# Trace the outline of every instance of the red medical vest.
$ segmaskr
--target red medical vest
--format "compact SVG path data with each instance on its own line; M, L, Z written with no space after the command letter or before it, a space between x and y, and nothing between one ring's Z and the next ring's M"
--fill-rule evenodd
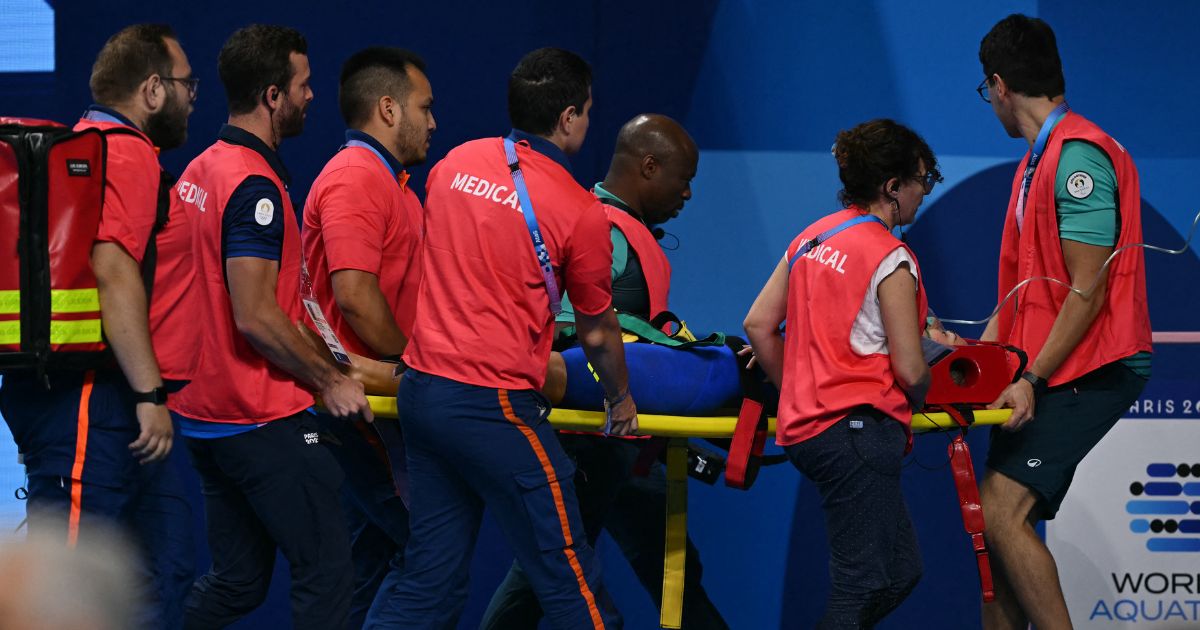
M649 294L649 313L651 321L660 313L669 310L668 299L671 277L671 266L663 250L647 227L639 220L619 208L607 205L605 209L610 223L622 232L640 261Z
M1028 156L1028 152L1016 171L1003 233L999 266L999 299L1003 299L1022 279L1044 276L1072 284L1062 253L1056 211L1055 184L1062 145L1068 140L1086 140L1103 150L1113 163L1117 179L1120 226L1116 248L1142 242L1139 177L1131 158L1122 146L1084 117L1069 111L1052 131L1032 180L1021 230L1016 226L1016 205ZM1056 372L1048 378L1050 386L1062 384L1107 364L1151 348L1151 329L1148 315L1143 248L1131 248L1118 254L1110 265L1105 302L1088 331ZM1052 282L1034 280L1019 290L1016 297L999 312L998 341L1025 349L1032 363L1040 352L1069 290ZM1083 290L1091 286L1095 278L1078 278L1075 286Z
M455 148L431 170L427 184L423 272L412 336L403 360L414 369L478 386L511 389L540 389L544 382L554 329L546 287L523 216L500 137L472 141ZM521 142L515 147L560 289L569 294L576 312L596 316L611 307L611 230L600 202L581 187L563 166Z
M798 259L789 271L783 379L777 425L777 443L786 446L815 437L860 406L867 405L903 423L907 433L911 422L911 406L893 374L889 355L880 353L861 356L852 349L850 335L877 267L890 252L906 246L877 222L868 222L845 229ZM788 260L806 241L863 213L852 207L822 218L804 230L787 249ZM917 278L918 327L924 324L928 305L918 269Z
M324 314L349 352L372 357L377 356L356 335L337 306L332 289L331 273L343 270L363 271L374 275L402 333L411 335L421 271L420 243L423 237L423 211L420 201L411 189L399 186L389 170L371 150L361 147L348 147L338 152L326 165L313 184L305 205L302 241L315 292Z
M291 322L305 317L299 296L300 252L299 230L292 205L282 181L263 157L252 149L219 140L189 164L176 186L175 202L181 203L191 220L198 304L192 317L192 331L198 338L201 349L192 383L168 400L171 409L191 419L236 424L255 424L290 416L313 405L313 396L289 374L263 357L237 329L225 280L225 263L222 248L222 219L226 204L238 185L251 175L266 177L279 187L284 207L272 209L283 214L284 233L275 300Z

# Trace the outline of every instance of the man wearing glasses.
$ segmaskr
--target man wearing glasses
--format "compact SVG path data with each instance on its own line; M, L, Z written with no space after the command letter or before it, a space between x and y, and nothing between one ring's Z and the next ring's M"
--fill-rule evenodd
M1043 20L1013 14L996 24L981 42L979 56L986 77L977 89L1012 138L1023 138L1031 147L1015 175L1003 232L999 268L999 299L1003 301L1017 285L1028 278L1051 277L1076 289L1038 279L1021 288L1017 300L1008 300L986 329L982 338L1018 346L1029 352L1029 369L991 405L1013 409L1011 420L993 432L981 494L987 525L987 541L996 558L996 602L983 605L984 628L1070 628L1071 624L1053 557L1034 529L1038 521L1054 518L1079 463L1137 398L1149 377L1151 344L1142 249L1123 251L1106 269L1103 265L1114 250L1142 240L1138 175L1130 156L1119 143L1066 105L1064 80L1054 34Z
M165 404L168 391L178 390L190 377L195 354L191 341L192 331L187 294L192 278L189 225L180 208L166 209L171 179L162 172L156 153L183 145L197 85L186 56L170 26L142 24L125 28L106 41L95 62L89 84L96 103L87 109L74 130L99 130L106 138L105 173L103 205L91 252L104 335L116 361L92 371L52 371L44 381L30 374L6 374L0 393L0 410L9 424L26 464L30 532L60 537L67 546L102 544L113 524L124 529L144 549L145 599L149 604L139 626L178 627L182 622L182 606L193 576L192 518L176 468L166 459L172 451L174 428Z

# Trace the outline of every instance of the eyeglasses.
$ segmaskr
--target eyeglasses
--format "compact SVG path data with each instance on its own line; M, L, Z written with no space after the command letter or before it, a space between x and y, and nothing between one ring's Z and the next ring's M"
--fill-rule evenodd
M911 178L921 184L924 192L927 195L931 193L936 183L941 183L943 179L938 170L934 169L928 171L922 175L911 176Z
M990 103L990 95L989 91L990 85L990 77L985 77L977 87L976 90L982 100L986 103Z
M197 97L199 78L193 77L180 78L160 76L160 79L164 81L180 82L185 84L189 94L189 98L194 101Z

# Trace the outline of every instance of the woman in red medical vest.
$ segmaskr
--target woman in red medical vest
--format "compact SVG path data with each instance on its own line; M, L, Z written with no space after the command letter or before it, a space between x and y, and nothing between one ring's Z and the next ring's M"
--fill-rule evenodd
M918 207L940 177L935 156L919 135L888 119L868 121L838 135L834 151L843 188L838 195L845 208L814 222L793 240L746 317L745 330L761 364L781 392L776 442L784 447L793 463L821 492L831 551L832 590L819 628L872 627L905 599L922 575L919 549L900 489L901 460L911 445L911 411L921 406L930 379L919 341L928 308L915 255L891 231L914 220Z

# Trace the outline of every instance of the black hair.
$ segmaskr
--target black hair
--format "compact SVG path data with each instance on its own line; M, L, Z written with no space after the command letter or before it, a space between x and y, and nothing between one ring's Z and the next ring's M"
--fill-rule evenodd
M980 42L979 57L986 79L998 74L1013 91L1027 96L1055 98L1065 93L1065 80L1054 33L1050 26L1041 19L1013 13L997 23Z
M573 105L580 114L589 98L592 78L590 66L579 56L569 51L557 48L542 48L530 52L522 58L510 76L508 87L508 109L512 127L537 135L548 135L553 133L562 112Z
M109 38L99 53L94 63L90 80L90 89L96 103L109 106L118 104L128 99L149 76L157 74L161 77L169 77L173 66L166 40L178 39L171 27L164 24L137 24L126 27Z
M839 199L844 206L858 205L864 208L880 196L880 187L893 177L900 179L919 176L921 160L935 181L940 181L936 157L925 141L916 133L907 127L889 119L875 119L860 124L851 129L839 132L833 150L839 169L839 177L844 187L839 193Z
M355 53L343 65L340 76L338 103L343 118L347 126L354 127L361 125L369 118L371 111L378 99L387 95L403 102L412 86L407 69L412 66L423 73L427 70L424 61L416 53L397 47L373 46Z
M285 92L294 76L290 57L292 53L307 54L307 41L298 31L285 26L254 24L237 30L226 41L218 55L218 73L225 89L230 114L244 114L253 111L263 99L265 91L272 85Z

